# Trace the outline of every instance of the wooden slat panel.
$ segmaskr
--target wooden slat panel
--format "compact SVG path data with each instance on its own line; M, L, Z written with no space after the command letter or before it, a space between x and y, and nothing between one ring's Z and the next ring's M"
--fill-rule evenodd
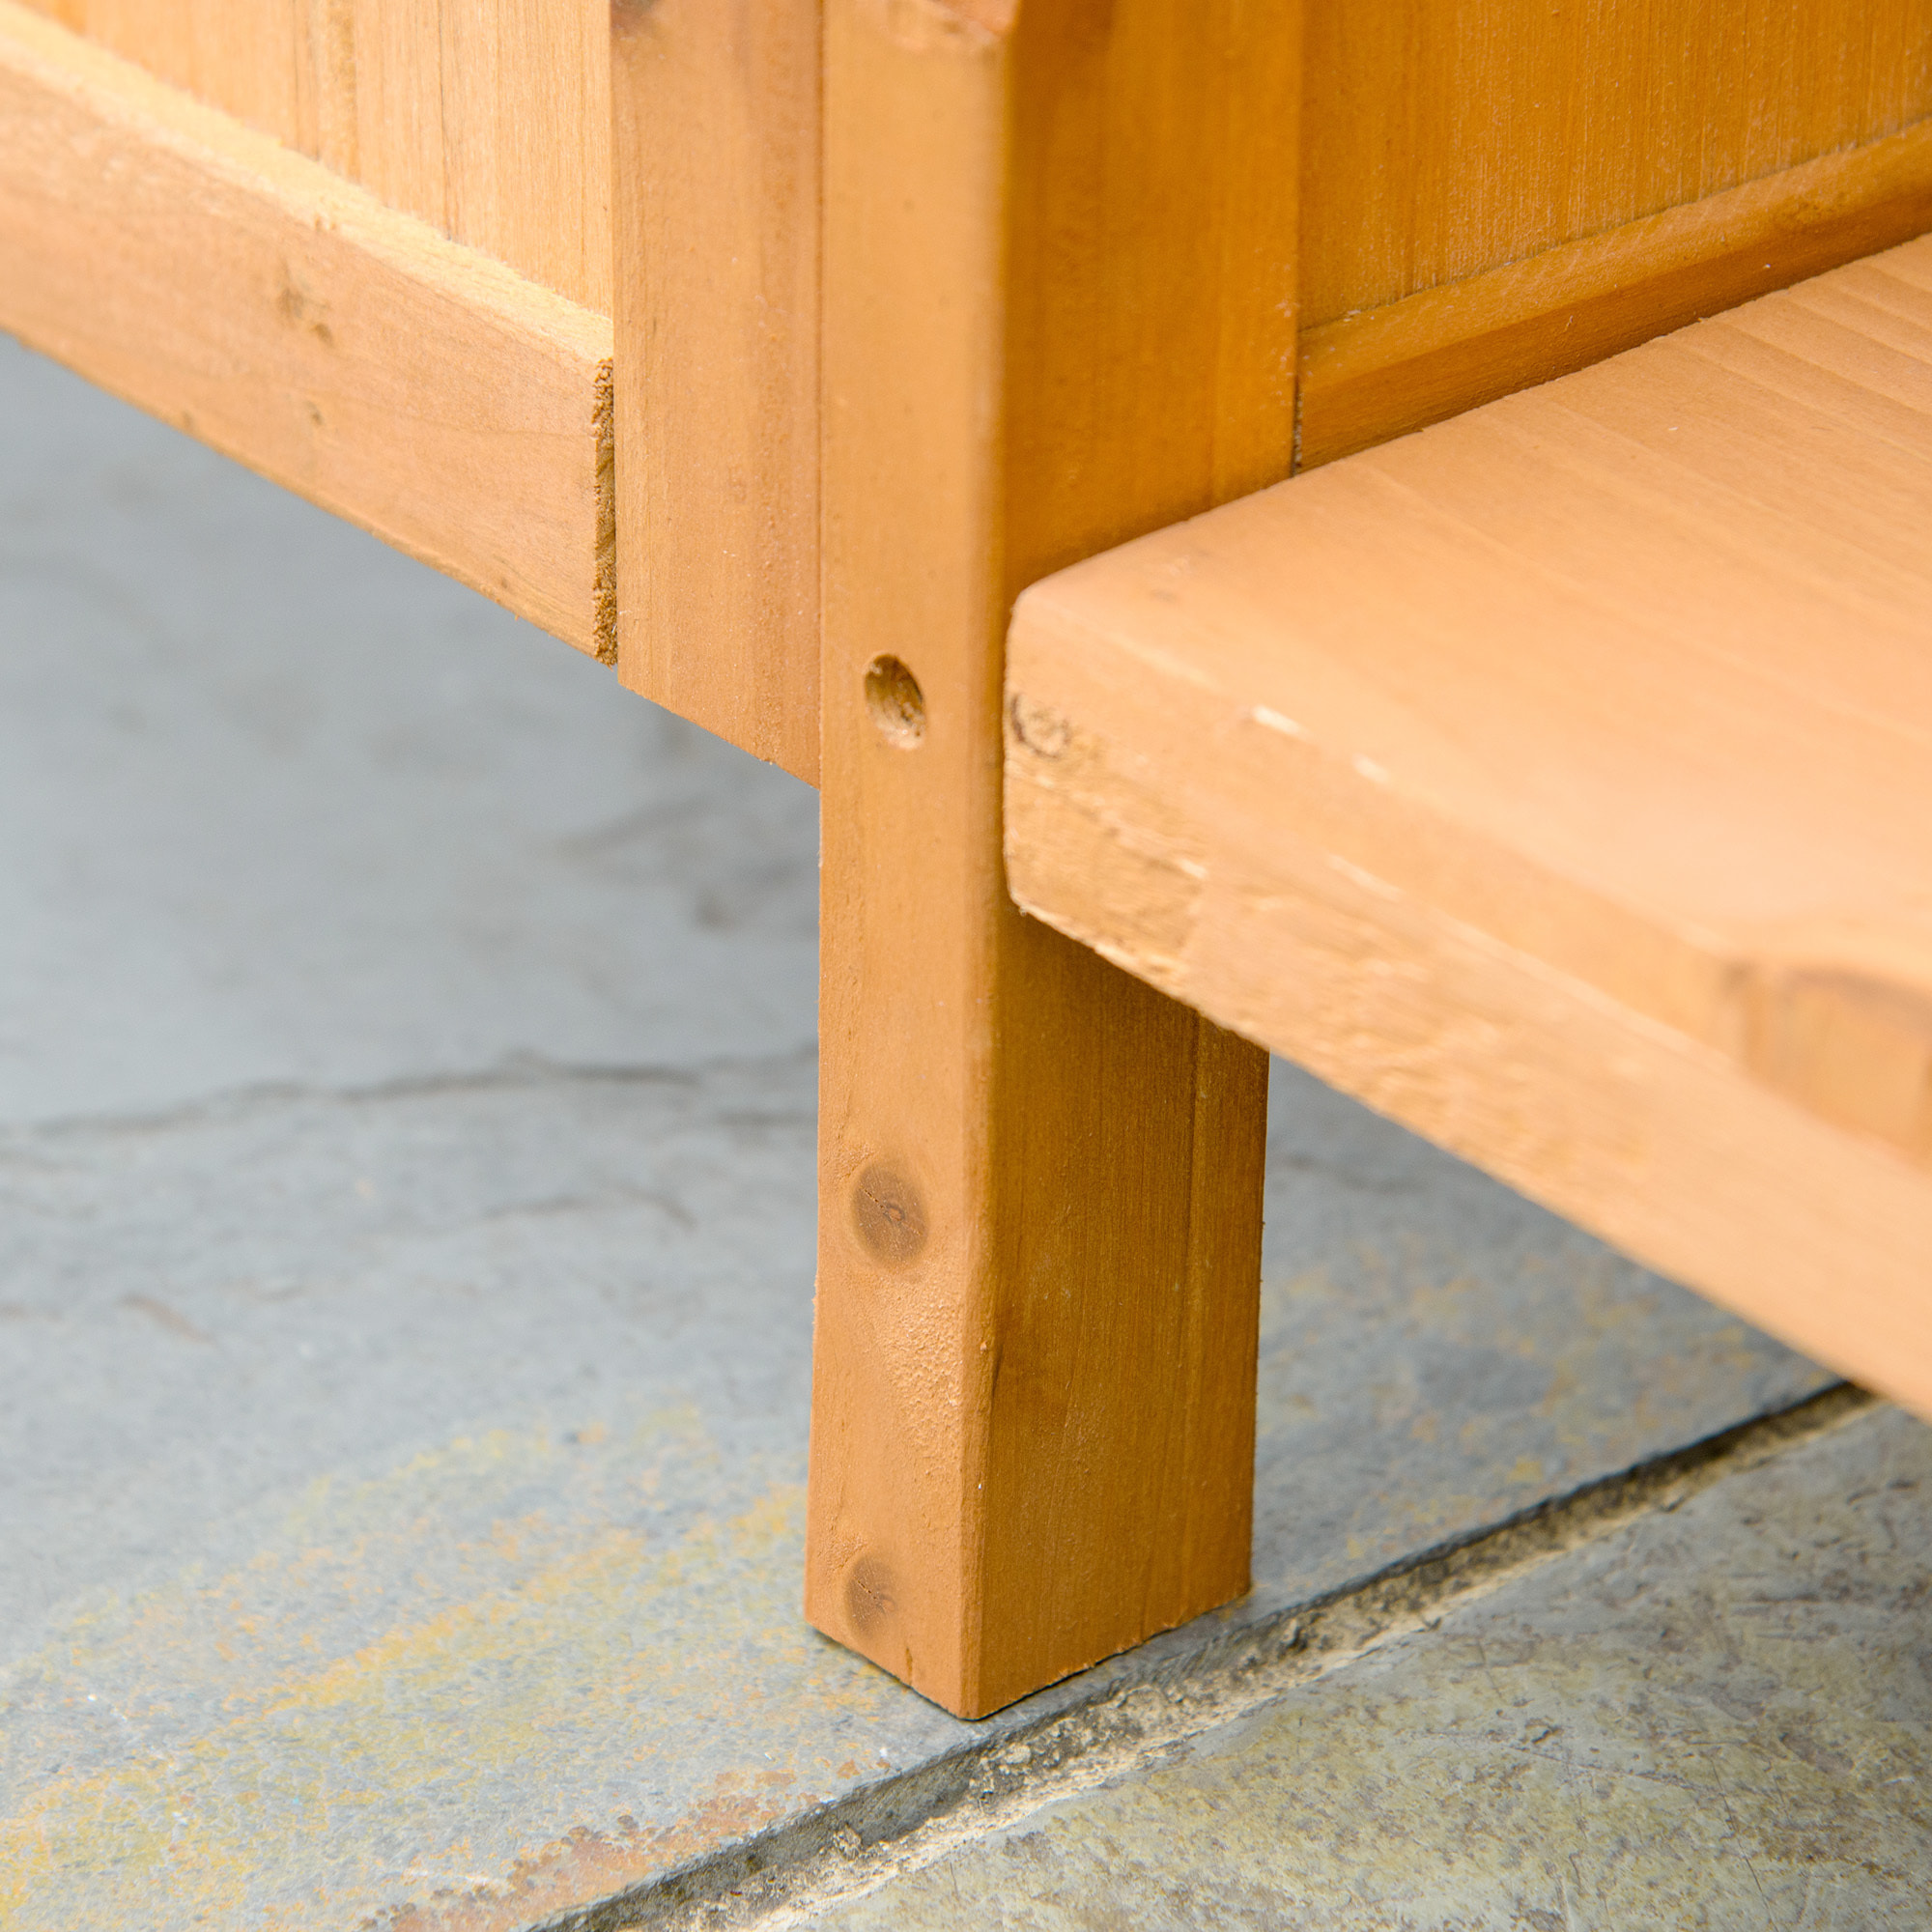
M613 653L609 322L379 204L364 191L7 0L0 3L0 326L112 390L478 589L587 652Z
M609 0L437 0L435 5L355 0L352 16L357 143L355 175L381 198L436 224L453 238L495 255L526 275L607 315L611 311L611 139Z
M1314 0L1308 12L1304 133L1302 293L1305 322L1316 325L1382 305L1739 185L1834 151L1888 136L1932 115L1932 0L1671 0L1648 7L1624 0L1378 0L1375 6Z
M312 114L311 90L315 76L303 58L312 18L329 0L25 0L30 5L158 77L295 146Z
M510 265L526 276L608 315L611 309L609 28L607 0L29 0L31 4L151 72L368 186L378 198Z
M1829 1362L1932 1413L1932 240L1918 242L1140 542L1036 587L1020 603L1009 650L1009 877L1021 904L1215 1019L1277 1049Z

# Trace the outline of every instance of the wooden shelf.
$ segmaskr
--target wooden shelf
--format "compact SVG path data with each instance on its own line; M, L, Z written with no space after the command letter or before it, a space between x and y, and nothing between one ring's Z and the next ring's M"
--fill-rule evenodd
M1006 844L1010 888L1023 908L1858 1378L1932 1413L1932 238L1922 239L1147 538L1050 578L1020 599L1009 641Z

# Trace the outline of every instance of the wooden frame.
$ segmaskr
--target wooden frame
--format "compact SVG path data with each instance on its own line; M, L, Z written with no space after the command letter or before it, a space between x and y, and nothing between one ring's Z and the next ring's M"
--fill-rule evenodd
M1015 597L1078 559L1889 243L1932 225L1932 7L1924 0L1799 0L1780 10L1548 9L1524 0L614 0L608 14L578 0L0 0L0 325L615 664L624 682L822 786L824 836L820 1295L807 1594L813 1619L958 1712L978 1714L1236 1593L1245 1581L1264 1060L1255 1048L1012 907L1003 833L1003 634ZM1023 785L1006 850L1035 907L1164 986L1322 1063L1303 1037L1149 967L1145 929L1071 916ZM1587 1021L1543 1009L1550 1092ZM1537 1168L1475 1135L1466 1148L1535 1192ZM1159 849L1181 789L1116 849Z
M9 1L0 0L0 228L8 257L0 282L0 325L92 379L514 610L582 650L615 657L611 327L607 319L384 204L333 172Z

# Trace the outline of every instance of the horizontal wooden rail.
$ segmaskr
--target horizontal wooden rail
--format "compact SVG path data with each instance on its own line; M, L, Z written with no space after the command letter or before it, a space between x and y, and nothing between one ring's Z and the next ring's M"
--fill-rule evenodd
M1849 1375L1932 1414L1932 238L1836 270L1575 375L1299 478L1059 574L1021 598L1009 640L1006 839L1010 888L1021 906L1232 1029L1268 1045Z
M1313 468L1587 365L1673 329L1932 229L1932 122L1921 122L1889 138L1845 148L1728 189L1307 330L1302 337L1297 468Z
M0 326L96 382L472 586L580 648L611 659L616 645L611 470L611 323L375 200L368 192L9 0L0 0Z

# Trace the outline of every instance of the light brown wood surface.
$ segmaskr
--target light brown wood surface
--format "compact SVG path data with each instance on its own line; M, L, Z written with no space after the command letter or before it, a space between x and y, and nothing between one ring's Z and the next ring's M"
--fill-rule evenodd
M819 762L818 401L819 0L756 0L726 8L709 0L620 0L611 9L615 126L618 545L621 586L618 668L626 685L814 783Z
M620 321L616 440L622 447L622 674L633 687L808 779L817 772L817 0L30 0L32 6L538 283ZM1932 0L1719 0L1648 9L1600 0L1552 11L1530 0L1398 0L1365 10L1319 0L1303 32L1296 4L1261 9L1246 30L1272 52L1230 96L1279 131L1306 119L1298 151L1272 137L1239 190L1305 230L1299 463L1309 467L1589 361L1705 312L1924 228L1932 206ZM1254 354L1253 380L1271 382L1274 326L1217 347L1227 371ZM998 28L1002 6L976 0L963 14ZM1074 491L1112 489L1077 468L1062 479ZM1140 501L1145 481L1122 478L1121 500Z
M1918 242L1070 569L1022 599L1010 639L1007 858L1014 895L1036 915L1868 1384L1932 1414L1932 240Z
M369 188L379 200L504 262L528 278L608 315L612 307L608 0L30 0L40 10L138 66Z
M1305 319L1313 327L1448 284L1895 132L1932 115L1932 0L1576 0L1557 6L1547 0L1309 0L1305 64L1302 281Z
M1757 296L1932 229L1932 122L1920 122L1899 134L1818 157L1770 176L1535 253L1501 267L1321 324L1302 335L1299 467L1309 469L1576 369Z
M1293 38L1263 33L1238 0L1121 0L1107 11L1061 0L950 7L933 0L833 0L826 13L823 877L821 941L820 1235L806 1600L812 1621L957 1713L979 1715L1239 1592L1247 1581L1265 1059L1013 910L1003 889L999 834L1002 639L1012 593L1053 565L1287 471L1292 435L1293 203L1269 191L1293 160Z
M310 161L8 0L0 0L0 326L108 388L474 587L582 649L609 657L615 649L610 481L610 323L445 238Z

